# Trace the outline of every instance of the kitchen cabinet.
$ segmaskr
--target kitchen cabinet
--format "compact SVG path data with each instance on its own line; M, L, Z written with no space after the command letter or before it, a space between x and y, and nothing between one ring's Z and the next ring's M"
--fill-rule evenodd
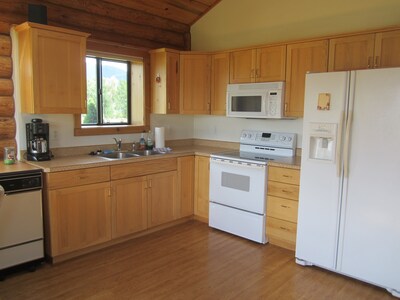
M47 114L53 114L57 113L66 114L77 114L86 113L86 69L85 65L86 45L86 41L89 34L41 24L27 22L15 27L16 32L18 36L19 68L21 103L21 109L24 113Z
M285 100L285 117L303 117L304 105L305 77L307 72L326 72L328 68L328 40L320 40L318 41L289 44L287 46L286 77Z
M179 204L180 204L179 213L179 217L188 217L193 215L194 211L194 187L195 179L194 181L195 169L195 159L193 155L189 156L181 157L178 158L178 194L180 199Z
M257 82L280 81L285 81L285 75L286 51L286 45L279 46L275 46L244 50L235 51L231 52L230 63L231 66L230 71L230 83L244 83Z
M148 178L148 210L148 226L149 228L169 222L178 219L177 187L177 171L170 171L149 175Z
M229 57L230 57L228 52L224 52L222 53L212 54L211 57L211 109L210 113L213 115L226 115L226 96L227 84L229 84L229 70L230 64Z
M162 48L164 49L159 49L150 51L150 67L151 89L152 112L158 114L179 114L179 91L180 87L179 68L179 61L180 57L178 51Z
M168 159L154 159L146 161L116 165L111 167L111 184L115 198L113 199L114 207L114 232L116 236L125 235L166 223L174 220L179 217L178 207L177 182L177 158L170 158ZM137 221L124 221L122 220L132 218L132 210L136 210L133 214L137 217ZM123 208L117 209L119 204L130 208L124 210ZM118 224L120 224L120 230L118 230Z
M200 220L208 222L209 214L209 157L203 156L195 156L195 188L194 211L194 215Z
M210 55L202 53L194 53L182 52L180 56L180 110L181 114L210 114L210 74L211 60Z
M266 230L269 241L271 243L288 249L295 250L296 240L297 220L299 189L300 174L299 170L272 166L268 166L267 209L267 219Z
M147 196L147 180L146 176L140 176L138 177L111 181L112 197L112 210L113 214L112 223L112 237L116 238L137 232L147 229L147 213L148 209Z
M400 30L391 31L358 35L331 39L329 42L329 71L342 71L362 69L376 68L395 67L400 66Z
M111 240L111 199L108 167L99 167L72 171L46 173L45 177L44 218L46 237L46 254L53 257L103 243Z

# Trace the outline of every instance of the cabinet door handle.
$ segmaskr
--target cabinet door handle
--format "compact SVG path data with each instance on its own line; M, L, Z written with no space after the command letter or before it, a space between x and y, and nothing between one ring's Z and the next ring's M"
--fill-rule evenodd
M168 111L170 109L171 105L170 106L170 101L169 100L167 105L168 107Z
M370 55L370 57L368 57L368 63L367 67L370 68L372 68L372 63L373 59Z
M284 178L292 178L292 176L288 175L284 175L286 174L282 175Z
M284 189L280 190L284 193L290 193L292 192Z
M284 208L289 208L289 206L283 205L280 206Z
M152 179L148 180L148 188L152 188L152 180L150 180Z
M252 69L250 73L250 78L254 78L254 69Z
M291 231L289 229L284 227L280 226L280 229L287 231Z
M376 68L380 66L380 60L379 62L380 57L378 56L376 56L375 59L374 68Z

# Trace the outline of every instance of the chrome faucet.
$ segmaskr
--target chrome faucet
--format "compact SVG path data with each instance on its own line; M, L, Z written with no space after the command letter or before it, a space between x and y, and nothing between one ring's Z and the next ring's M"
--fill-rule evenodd
M121 151L122 145L122 140L120 139L117 140L116 138L112 138L115 140L117 147L117 151Z

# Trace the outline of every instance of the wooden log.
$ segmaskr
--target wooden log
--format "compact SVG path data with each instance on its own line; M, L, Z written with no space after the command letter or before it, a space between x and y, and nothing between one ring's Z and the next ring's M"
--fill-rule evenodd
M8 22L4 22L0 21L0 34L4 34L9 35L10 31L10 27L11 27L9 23Z
M9 96L0 96L0 117L13 117L15 112L15 105L13 97Z
M0 56L4 56L11 57L12 45L10 36L6 35L0 34Z
M12 96L14 92L14 90L13 81L10 79L6 79L0 78L0 96Z
M14 118L13 117L11 118L0 118L0 140L12 139L15 138L16 130L16 123Z
M4 56L0 56L0 78L11 78L13 69L12 66L12 61L11 57Z
M13 139L3 139L5 140L0 139L0 155L1 161L3 161L4 153L4 147L14 147L16 150L16 154L17 152L17 144L15 138L11 138Z

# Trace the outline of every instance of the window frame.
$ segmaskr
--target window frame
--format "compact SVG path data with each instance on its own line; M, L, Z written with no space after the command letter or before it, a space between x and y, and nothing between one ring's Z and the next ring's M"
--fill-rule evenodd
M91 40L87 40L87 49L85 57L82 59L86 59L86 55L97 56L131 61L142 60L143 64L143 90L144 94L143 107L144 110L143 115L143 125L100 125L102 126L94 125L88 126L81 124L81 114L74 115L74 136L110 135L115 134L119 134L140 133L144 131L148 131L150 128L150 111L151 107L150 103L149 66L150 57L147 49L136 48L114 43L108 43L103 41ZM133 117L130 123L134 122Z

